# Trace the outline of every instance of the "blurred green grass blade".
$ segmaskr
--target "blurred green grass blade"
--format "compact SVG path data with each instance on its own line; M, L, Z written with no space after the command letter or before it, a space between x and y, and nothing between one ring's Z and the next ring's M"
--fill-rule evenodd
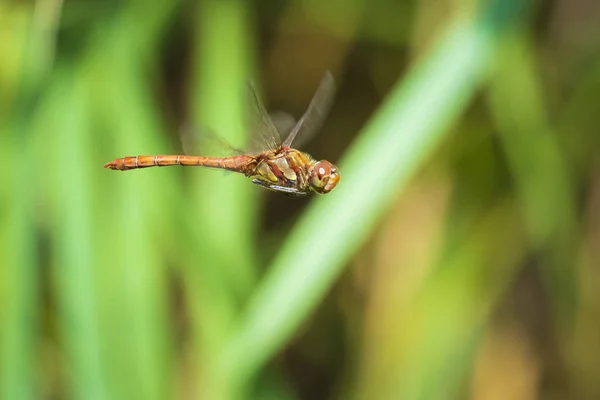
M102 162L96 162L96 173L106 175L105 192L111 193L110 200L114 211L104 220L95 221L101 236L97 239L98 247L112 250L98 256L98 264L105 265L99 273L98 285L101 292L105 294L102 300L102 323L105 328L104 343L111 384L117 387L121 398L161 399L167 394L170 363L167 352L168 335L166 277L162 261L161 246L157 246L158 234L168 231L157 226L160 210L168 209L164 191L171 185L163 184L166 176L154 176L144 171L140 174L119 174L102 169ZM145 84L137 65L123 53L119 60L114 62L110 74L119 84L112 87L113 94L122 91L129 93L127 97L114 97L113 102L111 129L118 147L145 148L151 137L158 136L156 122L146 100L150 97L144 88Z
M597 105L595 101L600 90L600 51L591 62L589 68L578 78L572 94L562 109L556 122L560 143L563 149L574 178L579 179L572 184L579 184L581 179L587 179L587 170L595 160L595 156L600 145L600 135L589 135L589 127L597 125Z
M125 39L136 44L135 50L137 54L153 56L158 54L160 50L157 46L161 41L165 33L165 29L169 27L169 22L173 19L175 11L185 2L178 0L157 0L150 3L144 0L135 0L123 3L122 10L115 20L115 24L112 28L112 34L126 34ZM141 63L142 59L138 59L136 64L143 66L149 66ZM99 32L98 40L102 42L103 33Z
M173 364L172 339L169 329L174 321L169 320L169 299L165 252L172 243L163 236L173 237L178 228L173 225L175 210L179 210L182 196L178 171L170 170L177 176L169 177L169 170L140 171L123 175L102 169L102 163L118 155L113 154L102 160L97 158L95 172L104 185L103 194L109 193L112 206L105 215L96 215L97 230L101 236L96 240L98 248L112 250L99 255L98 264L104 265L99 275L98 288L103 293L101 321L105 331L102 344L106 349L104 371L115 394L120 398L162 399L170 394ZM150 3L135 0L126 4L112 22L108 36L100 34L96 39L104 51L91 51L79 70L93 97L94 120L106 129L100 133L112 142L119 155L169 152L170 143L164 133L158 104L154 101L153 78L160 61L160 44L170 25L179 1L158 1Z
M95 40L95 46L55 83L56 96L48 102L49 114L59 120L60 127L49 132L60 132L54 155L60 161L55 172L59 190L54 195L58 229L56 245L56 291L59 297L62 337L68 357L67 367L72 396L79 398L164 398L170 388L167 382L171 377L167 348L169 343L166 333L165 286L161 264L160 246L156 246L155 237L154 221L166 221L158 217L166 208L167 195L176 192L159 176L153 180L150 175L119 175L103 169L101 165L110 158L99 151L97 137L111 138L110 142L130 149L160 142L159 126L148 83L148 72L158 49L148 47L142 38L156 38L168 20L169 13L160 13L150 24L136 23L150 20L137 18L134 22L119 15ZM155 4L148 11L165 10ZM75 164L63 161L78 157ZM162 184L163 191L156 190L155 184Z
M499 129L501 142L514 175L534 242L539 246L560 232L571 232L574 214L574 202L572 196L570 171L566 168L566 164L555 134L550 127L548 114L543 103L543 96L537 76L537 69L533 58L534 52L533 47L527 43L528 39L525 33L516 31L503 42L499 53L497 70L490 82L489 99L494 119Z
M20 77L17 81L16 96L9 120L2 128L3 148L9 179L3 182L4 195L0 197L0 202L6 202L8 212L0 214L0 221L4 222L0 228L0 263L3 267L0 276L0 397L10 399L26 399L39 397L39 382L34 366L37 353L39 326L37 304L39 297L38 263L39 259L35 218L36 181L34 172L35 156L31 148L31 115L36 109L36 97L50 68L54 49L54 29L60 16L61 0L37 2L37 6L44 8L46 16L43 20L31 14L11 21L10 17L3 19L3 23L15 23L13 29L23 28L23 54L14 54L20 61ZM13 17L21 14L14 12Z
M577 244L577 227L573 172L569 167L558 140L558 136L551 125L538 75L534 49L527 34L521 30L516 30L503 41L494 77L490 81L489 100L493 117L498 129L500 140L516 183L517 192L529 229L533 245L539 250L549 250L549 263L553 267L545 270L558 307L562 309L562 317L571 318L576 284L573 279L571 260Z
M486 14L482 19L462 18L456 19L430 52L393 91L358 138L341 164L341 182L333 192L324 197L316 199L292 232L275 260L269 273L253 300L247 313L223 358L223 372L236 383L242 382L259 368L281 347L307 315L318 303L342 270L344 264L371 231L386 208L435 148L451 123L455 120L471 99L486 73L495 45L496 27Z
M3 223L0 227L0 326L0 397L7 399L30 399L37 398L39 389L34 367L38 342L38 302L39 281L37 265L39 255L31 249L36 249L36 236L34 220L35 189L34 185L27 185L22 182L33 182L32 168L32 155L28 148L23 146L23 140L19 140L14 152L11 152L13 165L21 165L11 170L12 180L11 190L6 191L7 196L1 200L11 212L1 213ZM14 128L23 135L27 135L22 126Z
M511 201L499 201L488 210L440 263L435 272L425 283L421 291L412 299L405 301L411 306L398 310L395 325L403 328L396 338L394 348L401 348L401 359L377 371L368 384L370 391L358 397L364 399L379 398L426 399L460 398L458 393L471 364L478 337L495 305L510 284L526 252L523 229L520 224L519 214ZM386 358L386 349L381 346L379 356Z
M87 102L81 85L66 71L62 71L56 81L44 112L50 124L43 120L38 129L55 134L54 154L59 161L56 166L56 184L53 189L55 226L54 237L54 286L57 298L60 333L67 357L68 384L74 398L100 399L111 397L110 389L106 388L102 370L102 350L100 344L99 310L95 285L96 253L92 245L94 240L92 172L94 165L89 157L80 158L75 165L63 160L71 160L79 154L89 154L91 146L87 133ZM70 113L56 112L58 107L68 109ZM39 154L41 160L45 155Z
M196 36L197 48L194 64L194 87L191 104L194 123L200 131L207 129L236 147L245 142L244 118L246 106L243 95L250 68L247 38L248 34L245 5L238 1L204 1L198 9L199 29ZM197 266L218 282L231 309L236 308L237 298L241 293L247 294L255 279L254 275L252 231L256 217L257 199L255 191L244 176L215 170L195 169L192 178L192 203L194 208L196 225L194 235L206 261ZM222 342L225 327L215 326L204 328L212 330L218 342ZM229 324L232 320L222 314L215 323ZM211 153L216 149L201 147L197 151ZM229 44L223 48L221 40ZM237 251L231 251L233 242Z
M97 254L97 289L100 294L100 321L104 334L101 338L103 349L103 375L115 398L163 399L169 391L172 365L167 314L168 297L166 273L163 262L165 246L157 245L164 235L171 236L173 227L164 227L174 219L168 212L174 205L169 205L168 200L182 194L175 185L176 179L168 180L168 170L138 171L122 174L102 169L102 163L117 156L113 154L103 159L99 156L94 158L93 180L98 183L95 191L98 195L94 220L97 248L111 250ZM141 60L152 59L153 55L138 47L134 34L127 30L136 28L126 25L115 25L113 34L106 40L112 43L102 55L110 67L96 63L93 54L79 69L81 83L91 94L92 120L104 129L98 131L119 149L119 155L169 151L167 142L162 134L157 106L153 103L146 66Z
M236 0L202 2L198 9L199 27L196 37L198 45L194 62L195 72L191 114L200 130L207 129L233 146L240 148L246 144L247 81L250 77L252 47L247 4ZM198 227L200 235L211 242L209 246L216 265L220 265L220 273L234 296L243 297L248 295L256 279L253 232L257 221L258 193L248 182L246 178L240 175L204 170L194 172L193 189L193 200L197 208L198 221L202 221L202 226ZM198 148L199 153L211 152L211 148ZM231 243L235 243L238 250L231 252Z
M231 326L237 315L241 301L248 296L256 280L254 229L257 223L258 192L243 175L200 169L191 170L191 195L190 210L193 218L189 218L195 251L188 291L189 299L195 312L193 316L195 343L202 356L197 358L204 362L199 381L210 382L198 388L200 397L207 398L226 397L227 383L211 378L215 360L230 333ZM248 4L238 0L216 1L209 0L198 3L193 68L193 88L191 102L191 112L193 124L199 131L208 130L237 148L246 143L245 119L248 107L246 92L246 83L249 78L252 64ZM210 156L213 149L201 147L196 150L201 154Z

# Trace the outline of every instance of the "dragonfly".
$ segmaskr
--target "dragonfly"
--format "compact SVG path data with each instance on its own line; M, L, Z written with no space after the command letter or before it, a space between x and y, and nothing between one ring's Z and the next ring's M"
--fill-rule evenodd
M329 193L340 181L340 173L337 167L326 159L318 161L309 154L296 149L291 145L307 140L321 128L332 104L335 91L334 78L328 71L321 81L306 111L297 122L290 116L284 113L283 118L270 117L262 103L252 82L248 84L250 97L256 121L255 132L259 139L261 150L253 153L243 153L222 157L212 157L188 155L141 155L118 158L105 164L105 168L122 171L158 166L199 166L220 169L240 173L252 179L252 183L269 190L295 197L305 196L313 193L322 194ZM282 141L280 132L288 136Z

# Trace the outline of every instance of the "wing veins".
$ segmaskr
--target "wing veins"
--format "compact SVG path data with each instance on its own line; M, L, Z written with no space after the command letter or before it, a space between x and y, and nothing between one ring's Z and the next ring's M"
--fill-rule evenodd
M302 133L301 137L303 142L307 140L321 128L333 102L335 91L335 86L333 77L331 72L327 71L320 83L318 88L307 109L283 143L283 147L290 147L299 133ZM300 144L296 142L296 147Z
M253 129L258 129L263 142L270 150L274 150L278 148L281 143L281 139L278 130L266 110L258 94L258 92L255 86L252 82L248 82L248 85L251 97L251 101L254 109L254 117L258 118L258 126L254 126Z

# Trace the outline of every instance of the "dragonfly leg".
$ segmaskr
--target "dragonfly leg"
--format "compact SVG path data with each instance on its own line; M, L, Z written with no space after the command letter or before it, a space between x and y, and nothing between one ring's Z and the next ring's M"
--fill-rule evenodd
M269 190L281 193L286 194L293 197L299 197L307 195L308 193L297 189L273 184L273 183L269 182L259 179L253 179L252 182L257 185L261 186Z

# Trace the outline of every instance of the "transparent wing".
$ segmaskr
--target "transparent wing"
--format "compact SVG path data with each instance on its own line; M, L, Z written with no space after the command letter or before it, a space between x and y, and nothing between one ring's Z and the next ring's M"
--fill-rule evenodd
M183 123L179 129L179 136L184 154L191 155L201 153L205 155L220 156L227 156L237 154L243 154L244 152L240 149L233 147L224 139L211 130L205 127L196 128L190 123Z
M255 150L275 150L280 147L281 142L281 138L277 129L259 97L258 93L255 86L252 82L248 83L250 99L253 108L252 121L252 137L255 143L250 143L250 146Z
M273 123L276 127L279 133L280 137L286 137L291 131L296 124L296 119L291 115L287 113L283 112L275 112L269 114L271 119Z
M304 143L313 136L322 126L325 118L331 107L335 92L335 86L333 76L328 70L322 79L317 90L306 111L291 131L283 143L283 147L290 147L297 137ZM296 142L297 147L301 142Z

